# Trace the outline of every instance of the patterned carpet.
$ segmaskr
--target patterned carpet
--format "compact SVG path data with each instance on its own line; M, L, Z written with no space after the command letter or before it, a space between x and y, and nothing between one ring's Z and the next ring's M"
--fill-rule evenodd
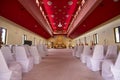
M49 50L49 52L48 56L47 56L42 60L40 64L36 65L35 64L33 68L30 72L23 74L23 80L103 80L99 73L100 72L93 72L88 69L85 65L86 64L81 63L80 60L72 56L72 54L71 50L59 49L53 49Z

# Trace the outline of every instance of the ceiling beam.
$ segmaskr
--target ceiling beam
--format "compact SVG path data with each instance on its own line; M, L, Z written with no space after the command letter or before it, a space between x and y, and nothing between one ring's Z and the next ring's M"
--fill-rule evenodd
M46 20L44 16L37 5L35 1L36 0L18 0L23 6L34 18L48 33L52 36L53 36L53 33L51 32L53 32L49 24Z
M67 32L67 36L68 36L81 24L90 14L101 2L103 0L87 0L86 2L79 12L76 18L74 19L73 20L71 25L70 23L70 25Z

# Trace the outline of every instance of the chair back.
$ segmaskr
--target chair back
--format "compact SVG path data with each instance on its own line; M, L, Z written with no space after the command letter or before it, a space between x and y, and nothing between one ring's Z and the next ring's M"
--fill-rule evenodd
M2 52L1 51L0 49L0 74L3 72L8 72L9 71L8 66L6 63L5 59ZM7 77L7 76L6 75L6 77Z
M32 55L39 56L39 54L38 50L36 46L31 46L30 50L31 54Z
M105 58L108 59L115 59L117 56L117 45L109 45L107 49L107 50Z
M83 54L86 55L90 55L92 51L90 48L90 46L85 45L83 50Z
M114 66L116 67L114 68L120 69L120 50L118 55Z
M30 51L32 56L33 56L34 62L35 64L39 64L40 60L41 62L41 57L38 51L37 46L31 46L31 47Z
M15 58L13 57L9 46L5 46L1 47L1 50L6 61L8 63L12 61L15 61Z
M30 46L28 45L23 45L23 46L25 49L26 53L28 57L31 56L30 50Z
M83 51L83 47L85 46L78 46L77 52L78 51L80 53L84 52Z
M95 59L100 60L104 58L104 49L103 45L96 45L94 49L92 58Z
M24 46L15 46L15 55L16 59L19 59L17 60L22 59L27 59L27 54Z

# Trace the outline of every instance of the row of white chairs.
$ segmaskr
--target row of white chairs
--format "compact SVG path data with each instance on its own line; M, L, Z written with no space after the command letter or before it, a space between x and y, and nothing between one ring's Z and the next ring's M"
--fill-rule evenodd
M120 80L120 51L118 54L118 49L117 45L110 45L106 46L102 45L96 45L91 48L90 46L76 46L73 51L73 56L79 57L82 63L85 63L88 68L93 71L100 71L102 76L104 80Z
M0 65L1 63L0 68L0 80L22 80L22 73L24 72L28 72L32 69L34 64L38 64L42 61L40 60L47 55L47 47L46 49L45 45L44 45L40 44L42 45L32 46L25 45L13 46L3 46L0 50Z

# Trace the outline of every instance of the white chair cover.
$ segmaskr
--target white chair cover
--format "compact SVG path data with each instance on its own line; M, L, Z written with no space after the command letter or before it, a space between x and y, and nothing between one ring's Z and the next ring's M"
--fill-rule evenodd
M88 56L87 61L87 67L93 71L97 71L101 70L101 64L104 58L104 49L103 45L96 45L94 48L93 55L92 56Z
M30 52L33 57L34 61L34 64L39 64L41 61L41 57L38 51L37 46L31 46Z
M115 45L109 45L107 49L105 58L102 64L102 75L105 80L114 80L113 73L112 74L111 69L113 69L115 69L110 67L112 67L114 63L116 58L117 58L117 46ZM112 71L114 72L115 70Z
M17 45L9 45L10 49L13 54L15 53L15 46Z
M3 55L0 49L0 80L10 80L12 73L13 72L9 70Z
M108 54L107 53L108 47L108 45L104 45L104 55Z
M81 59L80 59L82 63L86 63L87 61L87 56L92 55L92 48L91 50L90 46L84 46L83 53L81 55Z
M105 59L116 59L117 57L117 45L109 45L107 49L107 50L106 54Z
M72 55L75 56L76 54L76 53L78 46L75 46L73 50Z
M48 55L48 51L47 46L43 44L43 50L45 53L45 55Z
M22 45L25 49L27 56L31 56L30 50L30 46L28 45Z
M12 63L9 62L9 64L6 63L7 59L6 61L4 57L5 55L3 57L4 52L3 54L0 49L0 65L1 63L0 68L0 80L22 80L22 69L19 63L18 63L14 61L10 62ZM3 49L3 51L4 51L4 50ZM6 58L7 58L7 57L6 56Z
M46 52L43 50L43 46L44 45L40 44L37 46L38 50L39 53L42 58L46 56Z
M12 54L10 49L9 46L5 46L1 47L1 50L5 59L7 63L9 63L16 60L15 59L13 56L13 54Z
M105 80L120 80L120 51L119 54L117 58L118 59L108 59L103 61L102 66L102 76L104 79Z
M22 67L22 71L25 72L29 72L33 67L33 57L29 54L31 53L28 53L27 49L28 51L27 47L23 46L16 46L15 49L15 53L16 61L21 63Z
M85 46L78 46L78 48L75 55L76 57L80 58L81 53L83 52L83 47Z
M114 79L116 80L120 80L120 51L119 54L114 65L111 67L111 70L114 76Z
M113 73L111 71L111 66L113 65L113 61L115 60L104 60L102 64L102 71L101 69L102 72L101 73L104 80L114 80Z
M22 80L22 64L21 66L18 62L14 61L16 62L10 62L12 63L8 64L9 69L12 71L12 76L10 80Z

